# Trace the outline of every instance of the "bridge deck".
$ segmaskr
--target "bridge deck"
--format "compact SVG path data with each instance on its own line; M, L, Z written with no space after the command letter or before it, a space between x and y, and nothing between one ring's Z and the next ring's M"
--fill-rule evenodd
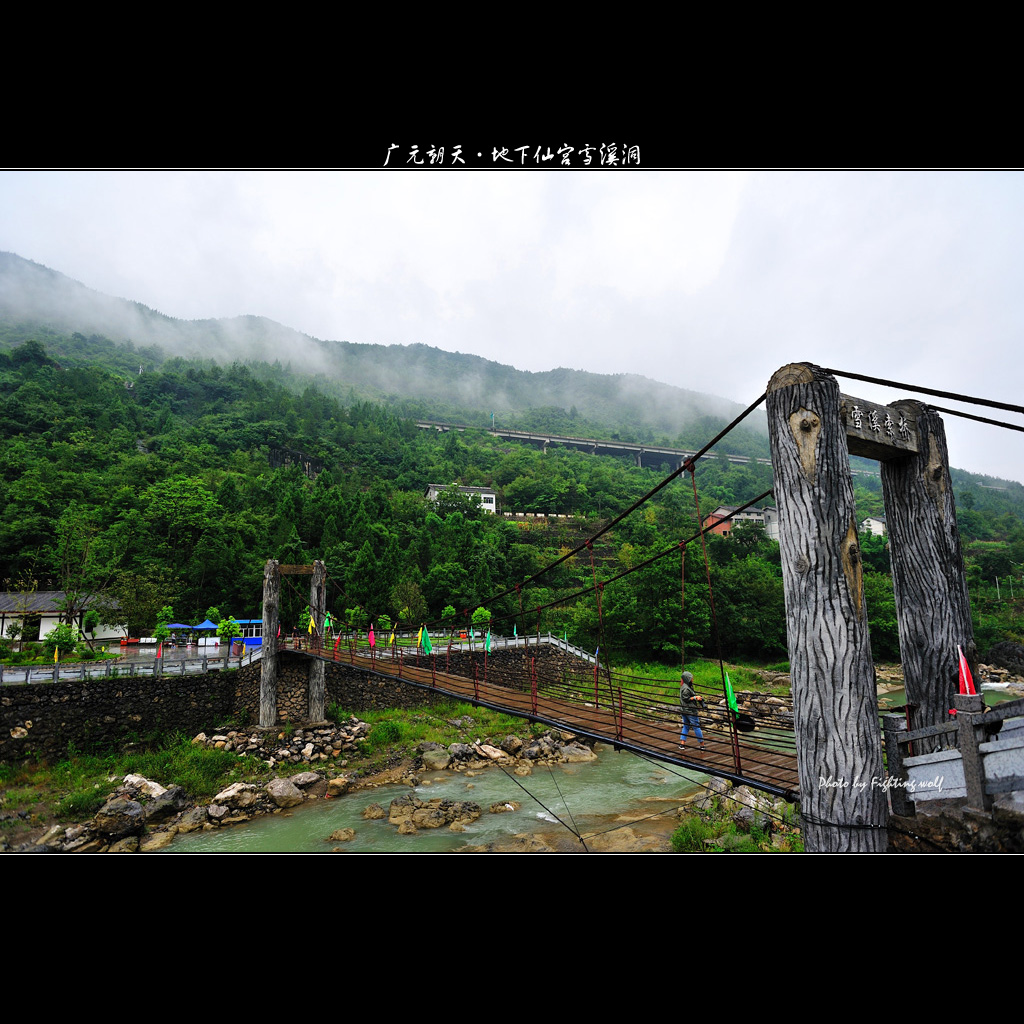
M668 710L663 703L641 709L634 700L632 710L620 710L608 701L599 704L572 687L543 687L536 693L491 682L486 682L381 657L348 656L336 659L328 655L323 658L427 688L446 695L507 713L562 727L690 768L737 781L794 800L798 799L798 778L792 730L760 728L751 733L737 733L734 741L731 728L709 716L700 716L706 749L700 750L692 732L685 749L679 748L680 720L678 712Z

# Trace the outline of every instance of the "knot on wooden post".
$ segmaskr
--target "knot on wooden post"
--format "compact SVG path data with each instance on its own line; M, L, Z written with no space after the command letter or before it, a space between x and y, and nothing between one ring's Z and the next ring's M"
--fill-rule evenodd
M821 417L815 412L802 407L789 416L789 425L798 450L802 471L806 479L811 483L815 482L816 468L816 449L818 438L821 432Z
M848 584L853 603L859 618L865 618L865 611L863 599L863 581L862 564L858 536L855 523L851 520L846 534L841 545L841 554L844 574Z

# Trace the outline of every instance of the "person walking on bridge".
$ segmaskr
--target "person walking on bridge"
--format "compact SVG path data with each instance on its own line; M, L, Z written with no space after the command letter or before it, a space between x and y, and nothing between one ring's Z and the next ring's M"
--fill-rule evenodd
M689 728L692 726L699 744L699 749L703 750L705 745L698 715L703 699L693 688L693 674L687 671L683 671L681 679L680 688L680 702L682 721L679 747L685 748Z

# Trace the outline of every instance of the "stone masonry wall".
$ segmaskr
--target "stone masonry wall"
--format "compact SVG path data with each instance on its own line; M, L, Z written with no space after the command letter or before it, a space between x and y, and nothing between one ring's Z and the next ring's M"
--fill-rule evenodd
M17 761L34 754L51 759L66 756L70 744L82 751L109 749L159 733L179 731L190 736L230 717L233 708L236 672L215 672L204 675L91 679L3 686L0 690L0 761Z

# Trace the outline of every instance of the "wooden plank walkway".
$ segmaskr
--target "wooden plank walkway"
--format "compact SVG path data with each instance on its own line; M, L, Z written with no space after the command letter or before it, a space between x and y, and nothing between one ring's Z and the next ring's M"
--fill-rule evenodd
M443 672L432 672L430 668L384 658L353 655L335 658L303 652L332 663L345 665L428 688L435 692L516 716L541 721L681 765L694 770L744 783L793 801L798 799L798 779L793 731L760 728L751 733L738 733L735 744L729 728L705 714L701 718L706 749L700 750L692 733L685 749L679 748L680 712L661 706L647 708L643 715L580 699L580 695L549 686L540 688L535 698L532 692Z

